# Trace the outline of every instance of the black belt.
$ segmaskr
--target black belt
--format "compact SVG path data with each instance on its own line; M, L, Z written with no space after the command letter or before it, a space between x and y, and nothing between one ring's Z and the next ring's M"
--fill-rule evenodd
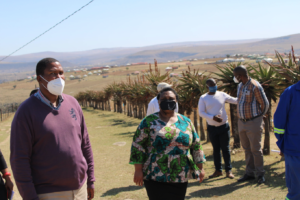
M261 117L261 115L254 117L250 119L239 119L244 122L245 122L253 120L259 117Z

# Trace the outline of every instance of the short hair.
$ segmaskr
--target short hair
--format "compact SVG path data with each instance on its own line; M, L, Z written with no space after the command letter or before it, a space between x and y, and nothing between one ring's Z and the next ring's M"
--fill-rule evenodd
M206 85L208 82L212 82L216 84L216 81L212 78L210 78L206 80Z
M240 65L236 67L235 67L233 71L239 74L246 76L248 76L248 72L245 66L244 65Z
M176 101L179 101L179 97L177 93L173 88L167 87L163 89L158 93L157 98L157 100L159 100L161 95L165 92L170 91L174 93L176 98Z
M38 92L39 89L35 89L30 92L30 96L31 96L37 92Z
M36 74L37 76L42 75L44 75L44 70L47 68L48 64L55 62L59 62L59 61L53 58L48 57L50 58L45 58L41 60L37 63L36 70Z

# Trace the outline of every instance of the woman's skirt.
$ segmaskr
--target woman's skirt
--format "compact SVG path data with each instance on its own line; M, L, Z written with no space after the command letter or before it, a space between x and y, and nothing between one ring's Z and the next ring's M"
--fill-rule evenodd
M144 184L146 188L147 194L149 198L149 200L184 200L185 198L188 182L182 183L174 183L160 182L149 180L144 180Z

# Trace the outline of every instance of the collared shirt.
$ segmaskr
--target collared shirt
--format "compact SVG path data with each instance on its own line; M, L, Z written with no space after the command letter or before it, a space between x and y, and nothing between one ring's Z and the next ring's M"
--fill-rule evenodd
M226 124L228 121L228 119L225 107L225 103L237 104L237 98L231 96L221 91L216 91L215 95L210 95L207 93L201 96L199 100L198 106L199 116L204 117L209 125L218 127L219 126ZM218 115L222 118L222 122L217 122L213 120L214 116Z
M37 92L33 95L36 97L44 103L51 108L55 110L59 110L59 109L61 105L61 104L64 100L61 94L60 96L59 94L58 99L58 103L57 107L54 107L54 106L42 93L40 89L39 88L38 92Z
M238 95L238 117L241 119L251 119L258 116L264 115L267 111L269 107L269 102L266 96L262 87L257 81L250 78L248 82L246 84L240 83L238 86L237 97Z

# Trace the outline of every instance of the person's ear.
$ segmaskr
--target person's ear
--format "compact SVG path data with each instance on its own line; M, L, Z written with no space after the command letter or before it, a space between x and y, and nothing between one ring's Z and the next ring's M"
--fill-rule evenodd
M40 84L42 79L39 75L38 75L37 78L37 80Z

